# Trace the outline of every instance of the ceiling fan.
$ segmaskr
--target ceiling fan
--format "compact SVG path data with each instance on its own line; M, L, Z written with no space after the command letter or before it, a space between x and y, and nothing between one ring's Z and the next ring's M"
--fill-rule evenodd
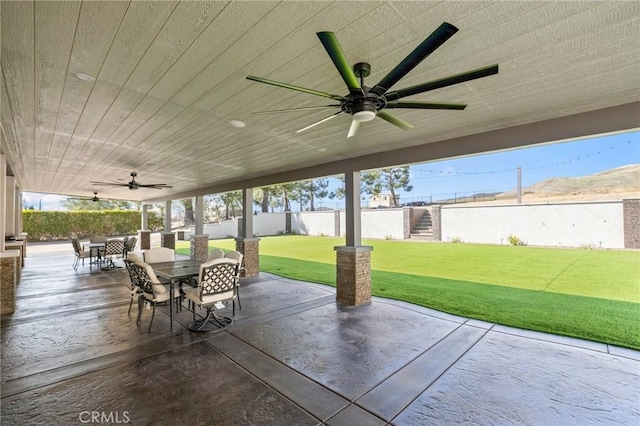
M93 192L94 196L92 198L86 197L67 197L70 199L76 200L89 201L96 202L100 201L100 197L99 199L97 195L98 194L97 192Z
M131 181L127 183L115 182L99 182L91 181L92 185L113 186L122 186L127 187L131 190L136 190L139 188L143 188L160 189L171 188L173 187L166 184L141 184L135 180L137 174L134 170L130 175L132 177Z
M257 112L253 114L265 114L333 108L338 107L339 111L330 116L297 131L298 134L346 112L352 116L352 122L347 137L351 137L355 135L360 123L370 121L378 117L404 130L412 129L412 125L388 112L387 109L422 109L463 110L468 105L457 103L406 101L398 101L398 99L425 92L496 74L498 73L498 64L492 65L440 79L393 91L388 90L459 30L451 24L444 22L414 50L373 87L364 86L364 78L370 75L371 68L368 63L361 62L354 65L352 71L334 32L318 32L317 35L348 88L350 93L344 96L332 94L253 76L247 76L246 79L331 99L340 103L327 105Z

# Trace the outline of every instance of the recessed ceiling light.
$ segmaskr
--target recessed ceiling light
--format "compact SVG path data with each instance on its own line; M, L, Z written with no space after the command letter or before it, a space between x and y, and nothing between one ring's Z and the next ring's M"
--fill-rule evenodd
M229 123L232 127L237 128L244 128L246 125L247 124L242 121L236 120L233 120L229 121Z
M79 72L78 72L74 74L78 79L85 81L94 81L95 79L95 78L85 73Z

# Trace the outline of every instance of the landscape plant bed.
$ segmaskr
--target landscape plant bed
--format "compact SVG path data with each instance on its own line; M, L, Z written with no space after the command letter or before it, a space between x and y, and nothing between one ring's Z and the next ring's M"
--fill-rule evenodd
M640 291L638 264L640 252L627 250L598 250L500 246L472 244L428 243L380 240L366 240L364 244L373 246L372 259L372 295L396 299L454 314L515 327L581 338L640 350L640 330L637 326L640 315ZM342 238L294 236L261 237L260 246L260 270L299 280L335 286L335 247L345 243ZM218 247L228 250L236 248L233 239L210 241L210 248ZM189 253L188 243L178 243L178 252Z

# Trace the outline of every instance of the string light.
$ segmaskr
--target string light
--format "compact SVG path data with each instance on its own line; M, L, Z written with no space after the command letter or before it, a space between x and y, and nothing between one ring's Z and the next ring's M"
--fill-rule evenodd
M480 175L506 173L511 173L517 170L517 167L512 168L486 171L455 171L439 170L415 168L410 169L413 172L439 174L436 176L424 176L412 177L412 179L433 179L453 177L475 175ZM556 167L568 164L574 161L580 161L591 156L600 155L604 149L600 149L585 156L576 157L572 159L536 166L526 167L522 167L522 170L535 170ZM610 151L618 148L625 143L624 142L609 147ZM631 141L627 141L626 144L631 144Z

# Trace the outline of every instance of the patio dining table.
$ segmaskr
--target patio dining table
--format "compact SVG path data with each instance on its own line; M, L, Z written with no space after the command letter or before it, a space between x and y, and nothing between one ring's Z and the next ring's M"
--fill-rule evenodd
M167 262L149 263L157 276L169 280L170 290L170 294L173 295L175 284L185 279L198 276L200 267L203 262L195 259L186 259ZM169 303L170 323L170 331L173 331L173 303Z
M104 242L90 242L84 246L89 249L90 271L94 262L93 259L95 252L96 259L96 263L99 269L100 269L101 258L100 253L100 249L104 250L106 243Z

